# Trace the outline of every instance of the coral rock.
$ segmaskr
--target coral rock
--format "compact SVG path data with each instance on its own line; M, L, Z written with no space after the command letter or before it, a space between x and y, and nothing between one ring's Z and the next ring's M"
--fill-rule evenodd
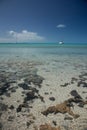
M44 125L40 125L40 130L61 130L60 127L56 128L51 126L50 124L46 124Z
M46 116L50 113L56 113L54 114L59 113L63 113L61 114L67 113L71 115L75 118L78 118L80 116L78 114L74 114L70 107L70 104L69 106L68 101L66 101L60 104L58 104L55 106L48 107L47 110L43 111L42 114Z

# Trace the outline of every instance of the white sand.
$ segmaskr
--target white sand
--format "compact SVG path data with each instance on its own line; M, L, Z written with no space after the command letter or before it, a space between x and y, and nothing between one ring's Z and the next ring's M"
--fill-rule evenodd
M56 121L58 127L59 126L60 126L62 130L64 130L62 129L68 130L67 126L69 129L74 130L83 130L83 126L84 128L86 127L87 129L87 105L86 105L82 108L77 106L77 104L74 104L74 108L72 108L72 110L75 114L79 114L80 116L79 118L71 120L64 120L64 117L67 116L71 117L68 113L64 114L59 113L55 114L49 114L47 117L40 113L45 110L50 106L56 105L63 102L68 99L72 97L70 93L73 90L77 90L77 91L85 101L86 99L87 93L82 93L84 92L82 91L87 92L87 88L79 87L77 87L77 82L73 82L75 83L71 84L71 79L74 77L78 79L79 79L79 75L84 71L85 73L86 69L83 64L81 64L79 65L78 61L72 61L72 59L69 61L68 62L66 58L64 62L63 59L58 59L57 61L53 60L53 62L51 62L47 61L44 65L36 65L36 68L38 68L38 74L43 77L44 77L44 80L41 88L37 88L39 89L39 93L44 99L45 103L40 100L39 98L34 100L34 102L30 104L33 108L30 109L30 112L27 112L25 109L21 112L17 113L13 110L14 111L9 110L9 112L6 112L1 118L1 119L4 124L4 130L36 130L33 128L37 127L39 130L39 126L42 124L49 123L53 126L54 126L53 121ZM11 95L11 98L8 98L4 96L4 101L2 101L8 104L8 105L13 104L16 109L19 103L20 105L23 101L23 97L21 95L22 89L20 88L18 88L16 92ZM12 123L4 119L7 119L9 115L14 115L15 118ZM27 128L26 123L27 121L28 123L31 119L32 122L29 128ZM53 101L49 100L49 97L54 97L55 99L55 101ZM68 83L70 84L65 87L60 86L63 85L65 85L63 84ZM19 81L17 82L22 82L20 81ZM19 102L16 101L20 100L19 101ZM49 94L44 94L47 93Z

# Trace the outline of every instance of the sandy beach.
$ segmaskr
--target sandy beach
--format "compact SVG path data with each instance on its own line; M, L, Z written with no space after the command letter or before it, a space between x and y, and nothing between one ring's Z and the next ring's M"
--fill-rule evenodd
M79 59L78 60L74 58L74 60L72 59L68 60L68 57L62 58L64 57L58 57L60 58L55 59L57 58L50 59L53 61L51 62L47 60L45 61L47 62L25 61L11 61L1 62L0 67L0 130L79 130L86 130L87 128L87 72L86 74L87 67L85 63L81 63Z

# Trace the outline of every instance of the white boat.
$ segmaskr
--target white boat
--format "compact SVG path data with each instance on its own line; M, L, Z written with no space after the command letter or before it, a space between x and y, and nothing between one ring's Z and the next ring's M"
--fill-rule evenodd
M64 42L62 41L60 41L59 44L64 44Z

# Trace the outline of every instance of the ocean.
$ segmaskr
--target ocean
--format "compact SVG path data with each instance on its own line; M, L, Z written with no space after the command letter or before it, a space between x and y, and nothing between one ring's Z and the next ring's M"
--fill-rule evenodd
M75 68L78 66L80 66L76 68L79 69L79 71L82 71L87 65L87 44L82 44L76 43L78 44L72 43L67 43L60 45L57 43L3 43L5 44L0 44L0 62L32 62L39 62L44 65L47 65L47 67L56 72L60 70L60 68L63 68L64 72L65 66L68 69ZM55 66L57 67L53 67L53 65L55 61L59 61L55 63ZM52 68L56 68L55 70ZM65 65L68 64L67 66ZM49 67L48 65L49 63Z
M0 46L0 60L4 58L7 59L11 58L14 59L18 57L22 58L26 59L39 60L43 60L49 57L51 58L52 57L56 57L56 59L59 55L60 57L63 56L67 56L83 58L85 57L86 59L87 55L87 44L79 43L81 44L77 43L76 44L74 43L67 43L60 45L57 43L1 43Z
M67 43L60 45L57 43L1 43L0 46L0 129L1 127L5 130L11 129L12 130L34 130L39 129L41 125L45 124L51 125L57 128L59 125L61 129L74 130L86 130L87 128L87 44ZM69 105L66 105L66 101L67 101ZM48 116L45 114L44 113L48 113ZM52 111L50 110L52 106ZM53 111L55 110L55 108L57 112Z

